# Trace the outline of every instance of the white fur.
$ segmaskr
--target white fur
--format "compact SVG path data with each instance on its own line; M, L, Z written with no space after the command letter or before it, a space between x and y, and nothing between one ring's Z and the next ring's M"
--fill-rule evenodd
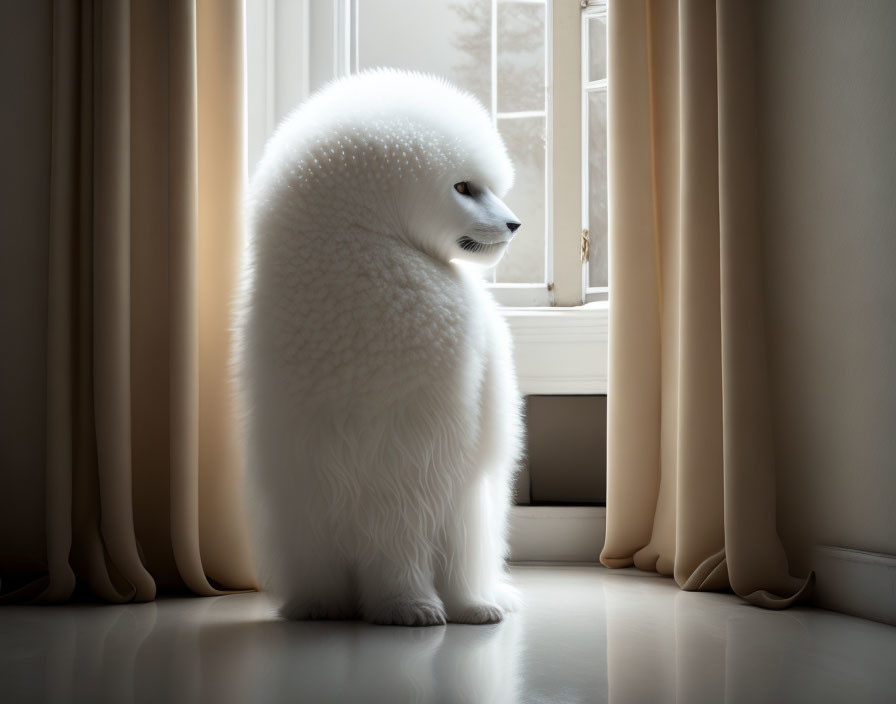
M290 619L361 617L372 622L401 624L478 623L499 621L516 599L504 570L506 517L521 440L519 397L513 370L509 332L475 270L459 260L491 264L499 259L511 234L506 224L516 219L499 198L511 185L513 173L504 146L480 103L441 80L418 74L379 69L335 82L294 111L270 140L251 187L250 234L238 311L236 364L247 437L248 506L260 583L283 601L282 614ZM457 243L463 235L483 244L482 251L466 252ZM471 195L462 195L453 186L470 181Z

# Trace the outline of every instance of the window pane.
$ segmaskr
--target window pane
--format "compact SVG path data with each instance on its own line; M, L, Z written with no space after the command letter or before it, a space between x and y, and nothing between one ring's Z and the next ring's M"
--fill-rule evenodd
M508 119L499 120L498 126L514 164L516 174L514 186L504 199L509 208L517 215L522 225L496 269L496 283L529 283L545 281L545 118L536 118Z
M415 2L404 0L365 0L358 3L358 54L359 68L392 67L421 71L441 76L471 92L488 107L491 101L491 0L468 0L464 2L452 3L441 0L419 0Z
M589 20L589 70L588 81L594 81L606 78L606 17L597 17Z
M608 285L607 249L608 231L607 208L607 121L606 92L599 91L588 94L588 207L589 217L588 226L590 239L589 270L589 287L604 287Z
M506 2L498 4L498 51L497 56L498 112L541 111L545 110L545 6L541 4L523 4Z

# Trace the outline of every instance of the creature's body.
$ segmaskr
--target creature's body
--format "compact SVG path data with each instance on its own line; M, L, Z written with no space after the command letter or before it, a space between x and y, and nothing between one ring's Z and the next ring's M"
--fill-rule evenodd
M512 182L512 167L484 109L472 98L435 79L396 71L375 71L334 83L287 118L269 144L252 185L249 243L237 325L237 366L246 431L249 513L260 580L283 604L280 612L289 619L361 617L372 622L427 625L448 621L477 623L498 621L516 598L504 570L506 517L521 439L519 396L513 373L509 332L475 271L455 259L491 264L498 260L519 223L498 198Z

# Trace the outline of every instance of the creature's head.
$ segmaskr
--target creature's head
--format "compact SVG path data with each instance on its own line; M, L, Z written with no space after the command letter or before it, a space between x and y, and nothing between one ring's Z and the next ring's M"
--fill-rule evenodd
M259 172L274 172L277 162L290 168L289 188L296 192L314 192L317 203L324 198L350 214L358 226L371 232L396 237L442 261L460 259L492 267L500 259L521 223L501 199L513 182L513 169L502 140L485 109L474 97L437 78L421 74L381 68L336 81L311 98L287 121L269 146Z
M421 248L435 253L444 260L458 259L491 267L500 260L521 223L497 195L487 180L466 175L467 171L458 169L439 173L432 183L421 189L425 194L418 207L410 208L409 232L415 233ZM462 179L452 184L454 178Z

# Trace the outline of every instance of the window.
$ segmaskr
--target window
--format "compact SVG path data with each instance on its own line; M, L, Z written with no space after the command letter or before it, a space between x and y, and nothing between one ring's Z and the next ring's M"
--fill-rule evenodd
M368 0L247 0L247 53L250 99L249 163L251 169L278 120L300 99L333 77L378 66L392 66L438 74L476 95L487 107L508 148L516 170L515 184L505 199L524 224L502 261L488 276L500 304L511 306L576 306L588 301L606 300L606 103L605 2L570 0Z

